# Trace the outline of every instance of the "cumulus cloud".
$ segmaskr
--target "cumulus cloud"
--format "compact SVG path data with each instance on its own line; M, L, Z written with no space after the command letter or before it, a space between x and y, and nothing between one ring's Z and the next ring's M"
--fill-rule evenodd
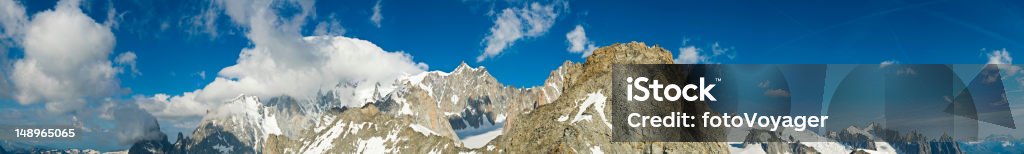
M119 83L115 76L118 69L112 66L111 62L107 59L111 52L115 43L115 38L109 27L96 22L80 10L78 1L72 0L59 1L54 10L48 10L35 14L31 21L25 27L23 45L25 57L14 62L11 78L17 91L13 96L20 104L32 104L45 101L48 111L63 112L81 108L89 98L102 98L110 96L119 90Z
M500 13L496 14L495 24L491 27L489 35L484 38L485 49L482 54L477 57L477 61L481 62L487 59L498 55L517 41L524 38L528 38L540 36L546 33L555 22L557 18L562 11L567 6L567 2L563 1L558 1L551 4L543 4L536 2L531 3L522 7L503 9Z
M3 29L0 34L0 39L20 39L24 34L24 27L28 24L28 19L26 15L25 8L19 3L15 1L11 0L0 0L0 25Z
M322 21L317 24L314 30L314 35L327 35L338 36L343 35L347 32L345 28L341 26L340 22L336 19L334 14L332 14L327 18L330 18L326 21Z
M1004 49L993 50L992 52L987 54L988 61L987 64L996 64L1002 74L1004 80L1008 78L1012 79L1018 82L1021 88L1024 88L1024 76L1016 76L1020 73L1022 73L1023 68L1018 65L1013 65L1013 58L1008 51L1004 47ZM995 79L987 79L993 81Z
M577 25L573 30L566 34L566 37L570 44L570 46L568 50L572 53L583 53L582 57L587 57L592 54L593 50L597 48L596 47L593 42L590 41L587 37L584 29L581 25Z
M1004 49L995 50L990 53L987 54L988 58L988 64L1012 64L1013 59L1008 51L1004 48Z
M136 76L141 75L141 72L137 69L136 64L137 66L136 61L137 57L135 53L130 51L122 53L115 57L115 61L114 59L115 64L122 66L122 71L124 67L125 68L128 68L131 73L132 76Z
M140 106L157 116L171 121L204 115L206 111L218 109L224 102L241 94L257 96L266 98L284 95L300 98L312 98L321 90L351 91L340 96L345 105L354 106L361 106L371 94L375 84L359 84L363 83L379 83L383 85L390 85L399 77L424 71L428 65L412 61L412 56L402 52L388 52L369 41L339 36L301 36L301 27L311 9L312 3L303 1L271 2L264 0L254 1L219 1L215 2L234 23L246 30L246 37L251 41L252 45L241 50L239 58L234 65L221 69L212 82L197 90L176 95L161 94L139 99ZM298 5L301 10L296 15L284 17L276 13L275 9Z
M999 64L1000 69L1005 72L1008 76L1012 76L1017 74L1021 72L1022 68L1019 66L1013 65L1013 58L1008 51L1004 47L1004 49L995 50L987 54L988 60L987 64Z
M184 18L180 21L179 20L179 25L186 27L185 32L192 35L207 34L213 39L218 37L219 31L218 27L216 23L220 15L220 11L224 8L219 7L214 3L208 3L206 7L200 7L201 14L195 16ZM166 29L170 27L170 23L161 23L161 29Z
M707 61L707 57L703 55L698 51L699 49L694 46L687 46L679 49L679 54L675 60L674 60L676 64L695 64L705 62Z
M211 107L207 104L196 101L196 94L193 92L187 92L178 96L172 97L166 94L156 94L151 97L147 97L135 96L134 101L138 103L139 107L148 111L155 116L162 117L178 118L205 114L204 113Z
M370 18L371 22L377 27L380 28L381 26L381 21L383 17L382 18L381 12L382 4L382 0L378 0L375 4L372 9L372 13L373 12Z
M698 47L694 45L686 45L690 40L684 40L684 47L679 48L679 53L675 59L674 58L674 63L679 64L690 64L713 63L719 63L715 60L721 57L732 59L735 57L735 53L731 47L723 47L717 42L711 43L710 45L702 47ZM705 49L707 49L710 48L711 52L710 54L706 53Z
M124 68L115 67L109 58L115 44L115 38L109 26L116 26L115 20L108 19L107 23L98 23L81 11L80 0L60 0L53 9L42 11L33 15L31 19L27 17L21 4L8 0L0 0L0 7L4 13L0 15L0 25L3 25L3 35L0 39L9 40L24 49L24 58L16 59L10 66L10 73L6 67L2 69L14 87L12 94L4 94L9 95L22 105L44 103L43 107L25 107L9 108L1 112L7 113L0 116L0 123L10 123L32 125L69 125L83 131L81 137L86 139L107 138L91 144L95 146L126 145L135 141L158 138L160 133L154 133L155 123L153 116L131 103L124 103L112 97L121 89L116 75ZM134 66L137 59L132 51L116 56L115 62L135 70ZM115 135L113 140L108 138ZM4 65L8 64L4 58Z

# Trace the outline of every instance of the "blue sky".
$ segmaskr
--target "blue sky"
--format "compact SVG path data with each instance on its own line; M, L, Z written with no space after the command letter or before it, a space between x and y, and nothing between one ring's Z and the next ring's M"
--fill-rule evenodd
M519 7L522 2L400 1L382 1L382 20L380 29L369 20L375 1L317 1L316 8L317 20L327 20L332 13L346 30L345 36L368 40L388 51L403 51L412 55L414 60L428 64L431 70L451 71L463 60L474 66L485 66L503 83L521 87L539 85L563 60L582 61L581 55L567 52L568 43L564 35L577 25L583 26L589 39L599 46L620 42L640 41L659 45L677 54L686 39L688 45L707 48L714 43L733 48L735 59L722 58L715 62L726 63L876 63L886 60L896 60L903 63L984 63L986 50L1005 48L1012 53L1019 49L1024 32L1018 29L1024 26L1021 5L1011 1L871 1L831 2L804 1L782 2L736 1L639 1L623 2L601 1L569 1L568 11L561 13L545 35L518 40L497 57L480 62L474 60L484 49L483 40L496 19L487 12L508 7ZM136 94L179 93L199 88L211 81L220 69L235 63L240 49L249 45L240 28L224 20L217 21L218 34L190 34L186 18L197 15L202 2L186 1L116 1L113 5L124 17L119 28L113 30L118 39L114 52L134 51L138 55L140 76L121 75L122 84ZM106 14L106 1L90 1L94 10L85 12L101 22ZM51 9L55 1L24 1L29 13ZM200 78L198 72L205 72L208 78ZM305 25L311 30L316 24ZM169 27L161 30L165 22Z
M567 36L578 27L585 29L585 45L604 46L620 42L639 41L665 48L682 61L688 58L700 63L799 64L875 64L887 61L910 64L924 63L980 64L990 62L991 52L1000 51L1013 55L1023 49L1024 33L1024 4L1017 1L968 1L962 0L930 1L875 0L857 1L795 1L779 2L726 0L722 1L484 1L464 0L443 1L377 0L343 1L324 0L315 2L310 10L297 5L272 3L273 13L281 23L269 24L281 31L296 30L300 36L316 36L318 26L325 22L329 34L364 40L388 52L403 52L411 56L411 62L429 65L426 70L451 71L463 61L473 66L483 66L502 83L518 87L539 86L550 72L566 61L584 62L583 53L570 51L571 43ZM128 102L151 98L168 102L177 102L156 96L163 93L172 98L187 98L187 93L202 89L214 83L224 68L237 65L244 50L274 45L256 43L253 26L259 24L235 21L254 17L230 14L230 2L198 0L164 1L126 1L86 0L80 5L81 11L97 23L108 24L116 42L105 60L114 68L131 69L127 65L117 62L115 57L131 52L138 57L132 60L138 73L116 73L114 78L118 83L115 94L102 95ZM540 18L520 19L522 37L511 40L494 55L479 59L486 51L491 37L505 10L526 14L537 13ZM14 0L24 6L27 20L34 20L33 15L55 9L56 0ZM17 60L25 58L26 52L18 37L0 37L8 50L7 59ZM0 105L0 109L43 109L46 103L18 103L16 99L8 97ZM294 22L292 16L301 16L298 28L290 29L282 23ZM380 22L376 24L371 18L375 13L374 6L379 6ZM89 107L103 106L95 99L87 99ZM684 51L694 51L696 56L677 57ZM224 79L247 77L230 75ZM535 4L541 12L532 11ZM5 28L4 32L17 31ZM542 12L549 7L552 12ZM173 123L161 122L165 126Z

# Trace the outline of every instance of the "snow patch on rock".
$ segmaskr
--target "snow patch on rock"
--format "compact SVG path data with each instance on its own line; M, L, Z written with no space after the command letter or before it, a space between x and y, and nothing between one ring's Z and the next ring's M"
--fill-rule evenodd
M492 130L478 135L472 136L468 136L460 140L463 142L464 147L465 147L473 149L484 147L489 142L495 138L502 134L503 129L499 128L499 129Z
M432 135L436 135L439 134L435 132L424 126L416 124L410 124L409 127L413 129L413 130L422 134L426 136Z
M582 104L578 105L579 107L578 111L574 118L570 123L575 123L582 120L586 120L588 121L592 120L592 115L583 115L584 112L592 106L595 106L594 110L598 112L599 116L601 117L603 121L611 130L612 126L606 115L604 111L605 106L608 98L601 93L601 89L596 92L587 94L587 98L582 99ZM579 102L577 100L577 105Z

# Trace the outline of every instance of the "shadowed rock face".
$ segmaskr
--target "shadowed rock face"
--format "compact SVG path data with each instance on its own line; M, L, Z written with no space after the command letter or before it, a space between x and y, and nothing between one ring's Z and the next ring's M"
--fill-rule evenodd
M225 131L223 127L210 124L203 127L206 132L212 132L201 139L191 141L193 146L187 146L182 149L178 149L182 153L221 153L226 151L229 153L257 153L261 151L254 151L253 148L245 144L231 132Z

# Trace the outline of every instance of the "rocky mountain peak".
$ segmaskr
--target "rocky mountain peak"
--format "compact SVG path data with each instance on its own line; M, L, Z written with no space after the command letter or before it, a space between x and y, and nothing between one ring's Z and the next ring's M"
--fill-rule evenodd
M461 62L459 66L452 71L451 74L462 74L465 72L472 72L468 74L474 74L483 73L488 75L489 77L489 73L487 73L486 69L484 66L472 67L463 61L464 62Z
M669 64L673 63L673 55L667 50L657 45L649 46L642 42L632 42L628 43L619 43L596 49L593 55L589 56L585 62L588 67L597 67L608 68L608 65L613 64Z
M622 43L596 49L594 53L581 65L568 62L558 69L552 72L553 75L564 75L557 77L549 77L549 81L556 83L560 79L564 87L552 88L563 90L559 96L550 103L539 106L531 112L526 114L519 114L519 122L510 123L505 126L506 134L498 138L494 144L504 149L544 152L574 152L588 150L594 153L669 153L684 152L696 149L703 149L710 153L725 153L728 149L724 143L702 142L652 143L632 142L611 142L610 114L612 108L608 99L612 92L611 86L611 64L672 64L672 56L669 51L657 46L648 46L644 43L636 42L630 43Z
M244 94L239 94L239 95L226 102L233 104L260 104L260 102L259 97L255 96L252 96Z

